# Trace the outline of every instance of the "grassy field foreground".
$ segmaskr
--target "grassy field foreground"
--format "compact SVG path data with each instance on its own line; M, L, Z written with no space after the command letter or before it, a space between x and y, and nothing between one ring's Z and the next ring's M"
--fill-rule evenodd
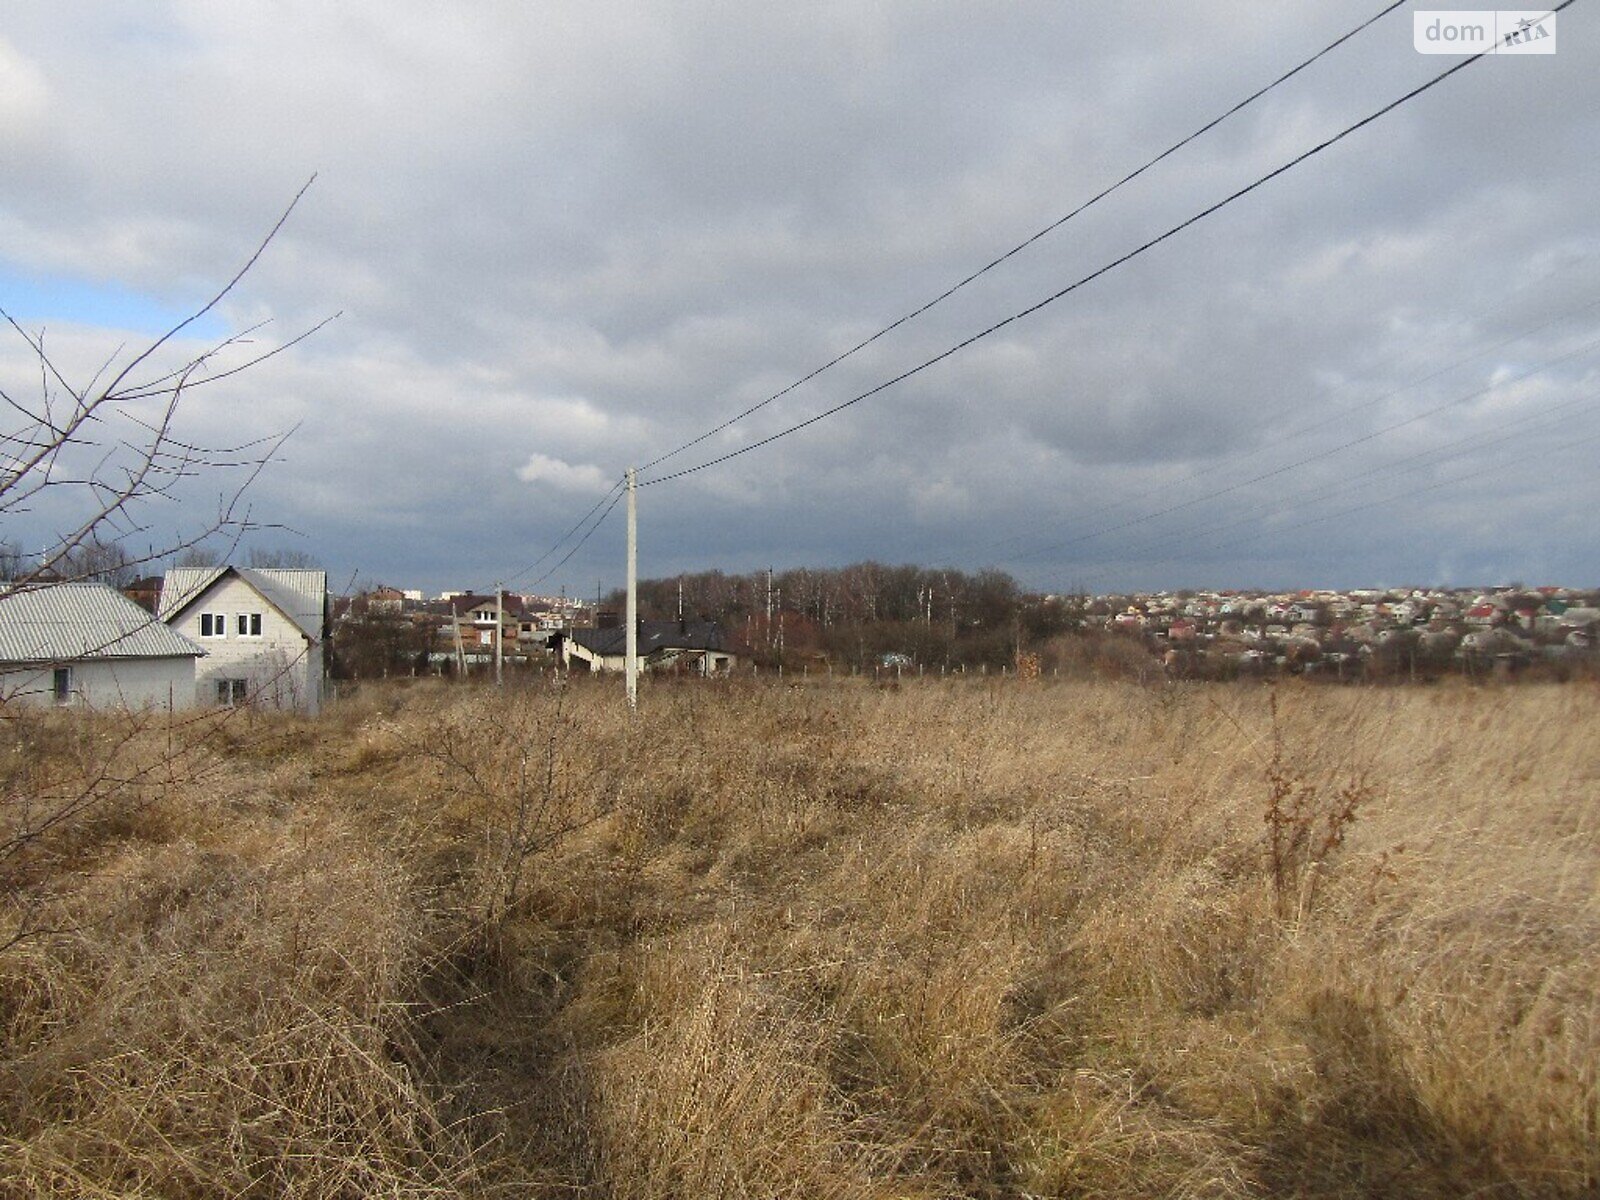
M1592 1196L1600 1189L1600 697L1591 686L1385 690L973 682L911 686L651 686L631 722L614 687L369 690L313 723L239 713L164 724L10 716L0 729L0 1196L604 1196L609 1197Z

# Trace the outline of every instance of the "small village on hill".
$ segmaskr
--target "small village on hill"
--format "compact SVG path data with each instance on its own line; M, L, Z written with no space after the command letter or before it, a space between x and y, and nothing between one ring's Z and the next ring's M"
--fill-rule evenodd
M932 571L867 563L841 569L728 576L720 572L642 583L638 649L642 672L721 678L742 672L829 676L1073 675L1224 679L1289 674L1340 681L1525 676L1560 679L1600 666L1600 591L1553 586L1266 591L1196 590L1109 595L1026 593L1003 572ZM316 714L326 693L344 681L514 672L602 674L625 670L625 636L619 595L588 601L505 591L448 591L429 599L419 590L382 587L333 598L323 570L219 567L177 568L115 588L101 580L29 581L0 606L0 675L9 701L60 706L255 706Z
M1281 592L1224 589L1097 595L1008 593L1010 613L988 611L971 619L934 612L926 600L922 619L902 612L879 621L848 613L826 619L816 606L751 610L741 599L729 599L718 611L687 621L665 614L642 631L656 643L645 655L647 666L706 669L701 655L718 651L714 671L743 667L858 671L884 667L935 673L967 669L1013 670L1016 656L1041 653L1051 637L1112 635L1123 648L1143 650L1162 669L1187 675L1285 671L1350 679L1400 669L1514 672L1540 664L1580 665L1593 659L1600 626L1600 590L1511 584L1488 588L1309 589ZM377 627L412 648L413 666L436 671L490 663L498 651L519 664L599 671L621 669L615 657L594 651L618 640L617 608L561 597L452 591L427 600L420 591L380 588L332 605L335 641L343 630L353 670ZM985 634L984 617L1010 631L1011 662ZM746 594L758 593L761 580L752 578ZM896 624L906 626L901 642L893 641ZM942 640L928 638L935 625L947 636ZM870 640L860 635L863 624L874 628ZM856 633L854 646L839 627Z

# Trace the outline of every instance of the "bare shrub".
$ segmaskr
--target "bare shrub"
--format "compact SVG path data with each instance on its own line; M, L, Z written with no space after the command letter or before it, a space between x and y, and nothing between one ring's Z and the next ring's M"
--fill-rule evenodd
M1269 795L1263 820L1267 827L1267 859L1276 911L1280 921L1299 921L1315 902L1319 880L1330 859L1344 846L1349 828L1357 819L1360 809L1373 799L1374 789L1359 773L1336 787L1327 787L1310 777L1287 756L1278 710L1278 697L1275 691L1270 697L1272 750L1265 772Z

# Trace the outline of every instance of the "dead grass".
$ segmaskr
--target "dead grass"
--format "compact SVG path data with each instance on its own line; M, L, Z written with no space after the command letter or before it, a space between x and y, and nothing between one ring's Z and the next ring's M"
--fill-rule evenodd
M116 747L118 786L0 863L0 945L24 933L0 955L0 1196L613 1196L618 1197L1593 1196L1600 1187L1600 698L1590 686L1361 690L967 681L902 686L649 686L633 723L610 688L370 689L315 723L255 717L186 750L184 772L139 770L171 753L167 730L11 724L0 837L41 787L72 796L95 779L96 746Z

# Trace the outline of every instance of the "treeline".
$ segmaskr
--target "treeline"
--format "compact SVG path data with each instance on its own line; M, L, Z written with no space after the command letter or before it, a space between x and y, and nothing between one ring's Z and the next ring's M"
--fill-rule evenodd
M714 571L639 581L639 612L644 619L713 620L745 645L758 663L798 665L824 656L834 663L868 666L896 654L929 668L1010 664L1022 649L1081 626L1083 605L1078 598L1048 598L1025 593L1011 575L993 568L973 573L867 561L836 569L804 568L736 574ZM607 605L620 613L626 598L620 589L609 596Z

